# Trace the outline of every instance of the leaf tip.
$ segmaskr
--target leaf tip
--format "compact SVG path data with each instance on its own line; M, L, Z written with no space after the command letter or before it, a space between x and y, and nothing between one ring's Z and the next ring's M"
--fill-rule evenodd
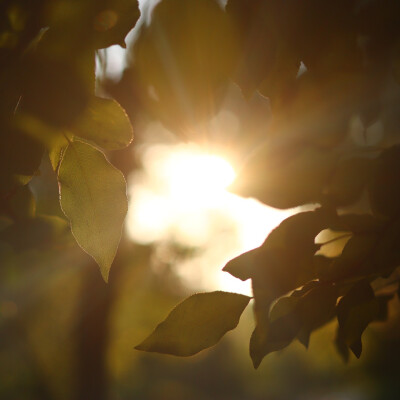
M101 274L105 283L108 283L109 279L109 273L110 269L109 267L107 268L103 268L105 267L100 266Z

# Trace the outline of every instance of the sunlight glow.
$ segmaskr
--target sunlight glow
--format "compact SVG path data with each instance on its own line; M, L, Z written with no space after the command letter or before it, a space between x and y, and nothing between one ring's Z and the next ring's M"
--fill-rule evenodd
M245 199L231 193L227 189L236 177L234 169L227 160L216 154L210 154L193 144L180 144L178 145L151 145L143 152L143 170L131 177L130 188L131 202L127 227L128 233L133 240L143 244L162 242L175 243L183 247L201 249L194 256L174 266L176 272L186 283L199 289L209 290L218 289L247 294L251 294L250 282L243 282L221 271L226 262L240 254L261 245L269 232L291 213L291 211L281 211L266 206L254 199Z

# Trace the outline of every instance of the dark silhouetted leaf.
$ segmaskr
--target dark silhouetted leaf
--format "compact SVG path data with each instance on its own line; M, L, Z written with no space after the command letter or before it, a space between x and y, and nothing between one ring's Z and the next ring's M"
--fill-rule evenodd
M301 328L297 336L301 343L307 347L310 335L313 331L328 323L335 315L335 308L338 295L337 287L331 284L321 284L311 289L300 298L297 308L297 312L301 321Z
M107 281L110 268L117 250L121 235L122 227L127 210L126 184L122 173L110 164L102 153L90 145L76 141L70 143L65 152L59 168L58 178L60 187L60 202L63 211L70 221L72 232L78 243L84 250L94 258L99 265L103 278Z
M368 187L368 192L372 210L375 214L390 217L398 216L400 211L400 187L398 183L400 179L400 146L398 145L385 150L378 158L374 169L373 177Z
M376 264L374 260L374 253L378 240L378 235L371 233L364 234L359 234L352 236L345 246L340 256L334 259L327 269L319 269L320 275L319 277L324 280L344 281L349 280L373 273L376 269Z
M23 218L30 218L34 217L36 210L36 204L35 199L27 184L19 188L16 192L9 200L9 205L10 211L12 215L10 217L15 216L20 219Z
M105 1L101 1L97 5L95 1L94 14L92 24L88 24L94 29L94 44L96 48L105 48L117 44L124 48L126 47L125 38L128 33L135 25L140 16L140 13L137 0L110 0Z
M230 261L224 266L223 271L230 273L233 276L244 281L251 278L253 274L254 269L258 263L259 259L258 255L260 252L260 250L256 249L247 252L237 257Z
M385 277L389 276L395 268L399 266L400 262L400 219L396 219L386 226L385 230L381 234L374 253L374 260L376 264L377 268L377 272L379 272Z
M372 321L385 319L387 315L387 303L393 296L383 296L375 297L374 293L370 285L365 281L354 285L351 289L339 302L337 308L337 314L339 325L337 342L342 347L348 345L357 358L361 356L362 346L361 337L364 331Z
M297 290L287 297L280 298L273 306L269 314L269 320L257 325L250 342L250 353L256 369L264 357L271 352L283 349L291 343L296 337L307 347L311 332L327 323L334 317L337 295L337 290L332 284L320 284L316 281L312 281L299 290Z
M373 216L369 214L353 214L345 214L338 216L337 223L330 226L330 230L349 231L355 233L377 233L382 231L385 226L387 221L384 219Z
M236 182L232 187L232 191L246 197L254 197L273 207L284 209L294 207L308 203L317 202L322 199L322 190L335 167L337 156L332 152L311 147L300 147L296 149L280 150L268 143L259 149L248 161L241 170Z
M74 122L87 106L92 88L92 82L83 75L75 62L71 62L51 55L39 54L29 60L29 66L23 79L23 96L21 104L22 109L29 114L32 114L44 122L59 128L64 128Z
M313 266L313 256L319 246L315 244L314 240L318 233L334 221L337 216L329 210L319 209L315 211L299 213L288 218L272 231L261 247L243 254L232 260L225 266L224 270L241 279L253 278L253 286L255 297L266 297L270 301L304 284L315 277L315 272Z
M328 197L335 204L339 206L347 205L355 202L360 196L369 178L371 170L371 160L366 158L351 158L340 161L328 185L324 190L324 192Z
M218 291L216 292L195 294L186 299L175 308L162 323L158 325L153 333L139 345L135 348L139 350L169 354L180 356L190 356L195 354L202 350L210 347L217 343L227 331L234 329L237 325L241 315L251 298L238 294Z
M11 129L6 132L1 132L2 140L0 148L0 193L3 195L11 193L19 186L27 184L38 169L43 155L44 149L42 145L30 137L15 129Z

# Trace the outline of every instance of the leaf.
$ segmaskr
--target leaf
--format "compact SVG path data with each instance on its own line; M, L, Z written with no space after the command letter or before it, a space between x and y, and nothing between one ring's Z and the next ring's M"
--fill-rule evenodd
M259 259L258 255L261 251L257 249L254 249L243 254L237 257L230 261L224 266L223 271L229 273L233 276L243 281L245 281L253 276L253 271L258 263Z
M327 257L332 258L340 256L346 244L350 239L352 237L352 233L348 231L343 231L327 229L319 233L319 234L316 238L316 243L320 245L320 249L316 252L316 256L321 255Z
M392 217L398 216L400 212L400 188L399 184L400 174L400 145L396 145L382 152L381 155L377 158L376 163L371 181L368 187L368 193L372 211L377 215Z
M364 331L371 322L375 320L383 320L387 315L387 303L393 296L383 296L375 297L374 293L370 285L366 282L362 281L353 286L350 290L339 302L337 308L337 314L339 325L337 342L342 346L347 344L358 359L361 355L362 347L361 337Z
M48 151L49 157L53 170L56 171L60 165L63 155L65 151L68 146L68 141L64 136L58 135L57 135L51 143L51 146Z
M346 159L338 163L338 165L328 185L324 190L324 192L329 199L339 206L347 205L355 202L360 197L363 190L366 185L370 175L371 169L371 160L366 158L354 158Z
M250 343L250 352L255 368L259 366L263 358L271 352L283 349L287 346L297 337L307 347L311 332L329 322L335 314L335 308L337 296L337 289L331 284L320 284L315 281L311 281L301 289L295 291L289 296L280 298L273 306L269 314L269 320L258 324L252 335Z
M318 247L313 241L319 232L329 226L336 217L332 211L321 208L314 211L299 213L288 218L271 232L261 247L243 254L230 261L224 268L224 270L241 279L253 277L253 288L256 300L265 297L270 301L304 284L315 277L315 272L313 266L313 256Z
M110 268L116 253L120 239L123 222L127 211L126 183L122 173L110 164L102 153L90 145L75 140L69 144L62 159L58 175L60 190L60 203L63 211L70 221L72 232L78 243L85 251L95 259L100 268L103 278L107 281Z
M319 278L323 280L332 281L342 281L351 280L355 278L360 278L369 274L376 270L376 264L374 258L374 254L378 240L378 236L373 233L367 233L363 234L358 234L351 237L344 247L340 256L334 259L326 269L320 268L319 271Z
M310 335L313 331L328 323L335 315L335 308L338 295L337 287L331 284L321 284L313 288L312 288L300 298L297 308L298 317L301 321L301 328L297 336L302 344L307 348Z
M42 145L32 138L15 129L10 128L4 132L0 132L1 137L0 154L0 194L7 195L13 192L18 186L22 186L27 184L38 169L43 155L44 150Z
M377 268L377 272L379 271L384 277L389 276L396 267L399 266L400 260L400 219L395 219L397 220L392 221L380 235L374 254L374 260L376 264Z
M47 124L60 128L64 128L70 126L85 109L88 103L90 93L92 89L90 80L83 76L76 64L75 59L59 57L57 57L49 52L50 51L34 53L28 60L29 64L28 68L24 69L24 76L22 77L23 87L23 97L21 103L21 107L24 112L33 115ZM93 53L91 58L94 59Z
M68 224L64 219L54 216L49 216L41 215L41 216L25 218L18 221L10 225L0 232L0 240L7 242L14 247L17 251L21 252L27 249L37 249L46 250L54 243L59 243L59 239L68 232Z
M281 350L288 346L291 343L298 333L300 329L300 321L291 313L290 313L263 327L261 325L257 325L250 339L250 355L252 359L254 368L257 369L264 357L272 352Z
M11 213L19 218L29 218L34 217L36 210L36 204L35 199L28 185L26 185L19 188L9 201L9 205Z
M63 152L68 145L68 141L73 139L72 135L68 131L59 129L46 123L32 114L24 113L20 113L16 116L15 120L18 126L27 136L41 144L48 152L51 164L55 172L56 171L60 163Z
M323 188L335 167L337 156L332 152L309 146L286 147L280 148L272 142L258 149L243 167L231 190L245 197L254 197L272 207L283 209L290 208L309 203L321 201Z
M180 356L190 356L195 354L202 350L210 347L217 343L227 331L234 329L237 325L241 315L250 300L250 297L234 293L217 291L208 293L201 293L190 296L181 303L175 307L164 321L157 326L153 333L140 344L134 348L138 350L168 354Z
M142 96L146 106L170 129L186 137L192 134L193 126L216 113L224 90L228 82L228 74L233 68L232 57L235 41L232 36L232 29L226 15L218 3L214 0L183 1L179 0L164 0L157 3L152 12L151 22L142 26L134 45L134 65L138 74L138 80L143 91ZM153 96L149 96L148 87L152 87Z
M386 224L386 220L382 218L379 218L369 214L354 214L350 213L338 216L336 224L330 226L330 229L336 231L350 231L354 233L371 233L375 232L378 233L382 231Z
M289 336L272 343L270 338L275 336L274 331L270 333L268 313L272 301L280 296L305 284L316 277L317 271L314 267L314 254L319 246L314 243L315 238L320 231L328 227L336 218L336 213L328 209L321 208L314 211L299 213L288 218L272 231L261 247L246 253L230 261L223 269L240 278L251 277L255 301L254 310L256 321L256 328L252 336L250 344L251 356L256 368L268 352L277 350L286 346L296 336ZM276 329L281 332L291 326L291 321L282 320L276 323L272 329ZM292 338L287 342L288 337Z
M121 149L129 145L133 138L133 131L128 117L123 109L115 100L102 98L98 97L94 97L91 101L86 109L71 129L74 134L86 140L88 140L107 150L114 150Z
M117 44L124 48L126 47L125 38L128 33L135 25L140 16L138 1L132 0L108 0L99 4L95 3L93 8L99 11L94 15L93 22L89 25L94 31L94 44L96 48L105 48Z

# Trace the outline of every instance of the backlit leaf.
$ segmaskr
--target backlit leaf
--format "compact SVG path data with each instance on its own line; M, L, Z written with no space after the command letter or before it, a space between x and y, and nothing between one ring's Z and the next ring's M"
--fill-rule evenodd
M102 98L98 97L94 97L91 101L86 109L71 129L74 134L82 138L90 141L107 150L113 150L125 148L132 140L133 136L133 131L129 120L125 112L122 108L115 100Z
M59 168L58 178L60 187L60 201L63 212L70 219L72 232L78 243L84 250L94 258L99 265L103 278L107 281L110 268L114 258L120 240L122 227L127 210L126 184L122 173L110 164L102 153L90 145L76 141L70 143L66 150Z
M195 354L202 350L212 346L218 342L226 332L235 328L239 321L241 315L251 298L240 294L217 291L215 292L195 294L186 299L175 308L162 323L158 325L152 334L135 348L139 350L169 354L180 356L190 356Z
M194 126L205 118L213 115L218 109L217 105L227 81L229 71L233 69L232 56L235 41L231 37L231 28L222 7L214 0L183 1L179 0L163 0L154 7L150 25L143 24L134 45L134 61L138 74L138 80L143 88L143 99L148 107L165 124L173 130L186 136L190 134ZM152 95L148 95L150 86Z

